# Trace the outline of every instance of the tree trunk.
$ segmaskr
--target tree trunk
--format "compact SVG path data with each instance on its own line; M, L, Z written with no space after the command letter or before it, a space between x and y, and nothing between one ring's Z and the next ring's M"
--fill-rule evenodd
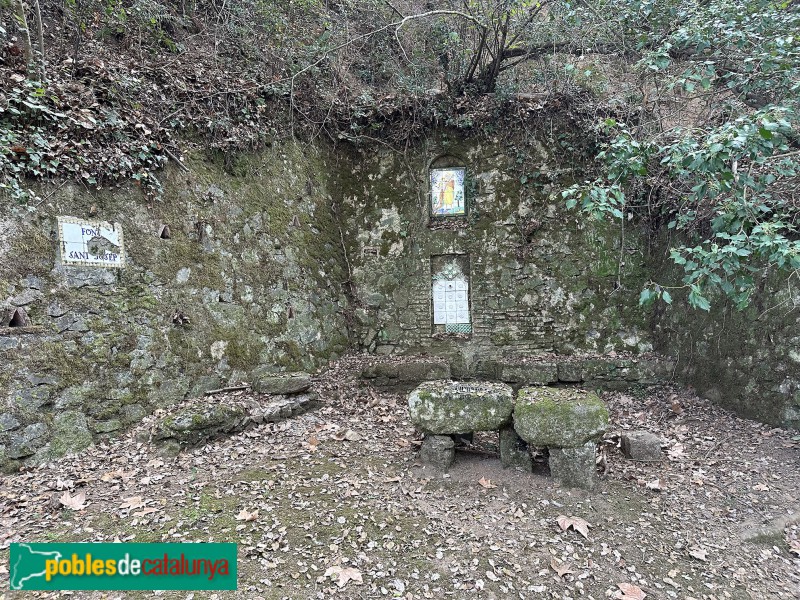
M45 58L45 53L43 35L43 24L39 0L34 0L35 17L36 21L37 32L38 62L37 60L39 78L40 82L45 83L46 81Z
M17 0L14 8L16 21L22 35L23 52L27 65L33 60L33 53L30 32L27 21L23 0Z

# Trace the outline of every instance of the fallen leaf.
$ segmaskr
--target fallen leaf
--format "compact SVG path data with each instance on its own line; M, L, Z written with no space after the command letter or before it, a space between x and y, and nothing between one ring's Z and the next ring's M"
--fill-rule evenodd
M332 566L327 569L323 577L327 578L334 574L338 577L337 582L337 586L342 589L349 581L353 581L357 583L363 583L361 572L357 568L350 567Z
M362 439L360 434L352 430L347 430L344 435L344 439L348 441L358 441Z
M789 551L794 554L798 556L800 556L800 540L794 539L790 540L789 541Z
M120 470L111 471L106 473L101 476L101 480L104 482L109 482L117 478L124 478L124 472Z
M487 578L491 581L495 582L499 581L499 579L495 573L491 571L487 571L485 574Z
M147 507L140 511L135 512L132 514L136 517L140 517L145 516L149 514L155 513L160 511L161 509L154 507Z
M703 561L707 561L707 550L704 549L698 546L693 546L688 550L689 555L699 560Z
M663 489L663 484L661 479L659 478L647 483L645 488L655 491L662 491Z
M243 508L238 515L237 513L236 520L248 522L249 521L253 521L257 519L259 514L257 510L250 512Z
M63 495L60 497L59 502L64 506L72 510L82 510L85 506L86 496L85 492L80 492L74 496L70 496L69 492L65 491Z
M145 502L141 496L133 496L135 497L123 498L123 503L118 507L121 509L126 509L131 510L141 508L145 506Z
M484 478L486 477L481 477L481 478L478 482L483 488L488 489L496 488L497 486L490 481L492 480L488 480Z
M769 491L770 488L766 485L762 483L760 483L755 485L752 489L756 491Z
M550 564L551 568L557 573L559 577L563 578L565 575L574 573L569 565L553 557Z
M591 526L591 524L579 517L568 517L564 515L558 515L557 521L562 531L566 531L571 527L585 538L588 538L588 531Z
M622 594L622 595L618 592L616 596L619 600L644 600L646 597L646 593L636 585L628 583L619 583L618 586Z

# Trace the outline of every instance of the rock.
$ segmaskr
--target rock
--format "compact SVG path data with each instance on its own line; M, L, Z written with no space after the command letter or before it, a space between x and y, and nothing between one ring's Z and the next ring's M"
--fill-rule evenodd
M182 445L197 444L211 439L221 434L233 432L240 424L246 415L243 406L201 402L178 411L161 419L155 426L153 437L160 441L171 439Z
M543 387L530 387L519 390L514 416L514 427L521 438L533 446L553 448L579 448L591 441L599 439L606 430L609 423L609 415L607 407L594 393L577 390Z
M35 289L26 289L16 296L11 299L11 304L15 306L25 306L39 299L43 296L42 292Z
M265 406L257 404L250 409L250 415L253 420L258 423L265 422L277 422L300 414L309 409L318 398L318 394L311 392L309 393L297 394L286 397L273 397L273 400Z
M504 364L500 365L500 380L511 384L534 385L547 385L558 381L557 365L550 363L531 363L527 364Z
M580 383L583 379L581 362L562 362L558 364L557 372L558 376L558 381L566 383Z
M492 431L498 429L510 421L514 405L513 391L508 385L500 383L477 382L468 384L449 381L432 381L421 384L409 396L408 403L412 422L424 432L437 435L445 435L478 431Z
M622 451L625 456L630 459L640 461L659 461L662 459L661 450L661 438L647 431L631 431L622 435L621 444Z
M550 448L549 466L552 475L562 486L586 489L592 489L596 483L596 442L589 442L580 447L574 448Z
M420 451L420 460L425 464L430 465L443 470L448 468L453 464L455 456L455 445L453 440L449 436L443 435L426 435L423 441Z
M312 381L309 374L301 372L295 373L286 373L277 375L263 376L257 379L253 383L252 388L255 392L273 395L285 395L303 392L309 389L312 385Z
M512 426L506 426L499 431L499 440L500 456L502 464L506 468L512 467L521 469L528 472L532 472L533 468L533 459L529 451L528 444L520 438Z
M120 430L122 427L121 421L117 419L111 419L102 421L98 420L92 420L90 423L90 429L96 433L108 433Z
M82 450L91 445L93 440L88 427L86 416L79 411L73 410L57 414L54 419L51 435L50 448L52 456L56 457Z
M85 398L90 397L97 394L97 390L92 384L84 383L79 386L71 386L62 390L56 398L54 403L54 407L57 411L61 411L65 409L76 408L81 407L84 403Z
M451 373L449 364L443 361L425 360L416 360L411 362L399 363L390 362L386 363L379 362L365 368L361 373L361 377L368 380L370 384L379 389L390 389L394 391L401 391L410 390L425 381L450 379Z
M32 373L27 376L30 383L35 386L43 385L47 385L58 386L60 383L60 378L56 376L50 375L37 375Z
M191 268L187 267L182 267L177 273L175 279L176 283L181 284L187 283L191 275Z
M139 404L130 404L122 407L120 414L122 422L126 424L131 424L139 422L146 416L147 412L143 406Z
M201 396L207 391L220 388L222 384L222 379L218 376L213 375L201 376L196 379L188 389L188 397L197 397ZM186 393L180 396L172 393L165 393L164 390L170 382L166 382L159 391L159 406L167 406L175 403L186 397ZM181 389L184 387L181 384Z
M32 414L38 413L40 408L50 401L50 391L45 387L36 387L27 389L20 390L11 397L13 401L23 413Z
M1 433L15 429L20 426L20 422L10 413L2 413L0 416L0 433Z
M27 457L32 455L47 442L46 436L48 432L47 426L42 423L36 423L27 426L20 432L10 436L9 444L6 452L8 457L12 459L18 459Z

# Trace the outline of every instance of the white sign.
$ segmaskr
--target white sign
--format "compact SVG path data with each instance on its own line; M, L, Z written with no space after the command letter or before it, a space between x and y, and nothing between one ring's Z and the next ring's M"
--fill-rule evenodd
M468 284L462 276L452 280L434 280L433 285L433 308L435 325L454 324L466 324L470 323L468 300Z
M110 267L120 268L124 266L124 249L122 228L118 223L98 222L90 222L71 217L58 217L58 232L62 263L66 265Z

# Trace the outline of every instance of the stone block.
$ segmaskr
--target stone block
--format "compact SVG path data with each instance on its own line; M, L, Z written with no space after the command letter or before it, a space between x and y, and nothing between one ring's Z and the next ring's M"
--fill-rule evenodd
M591 490L596 484L596 442L589 442L577 448L550 448L549 464L551 475L560 485Z
M477 382L465 383L450 381L432 381L423 383L409 394L408 402L411 420L418 428L429 434L446 435L479 431L493 431L510 422L514 404L513 392L510 386L500 383Z
M646 431L631 431L622 435L621 445L623 454L630 459L640 461L659 461L662 459L661 448L661 438L656 435Z
M27 426L21 431L11 435L6 452L8 457L12 459L18 459L25 458L32 455L47 442L48 427L42 423L36 423Z
M253 381L252 388L255 392L260 393L274 395L285 395L303 392L309 389L312 384L312 380L309 374L300 372L288 373L261 377Z
M558 373L556 364L550 363L530 363L528 364L504 364L500 365L500 370L499 379L504 382L513 384L532 385L547 385L558 382Z
M155 425L153 436L157 441L174 440L183 445L203 443L223 433L228 433L236 430L246 415L244 408L240 406L214 403L198 402L163 418Z
M425 464L433 466L440 469L447 469L453 464L455 456L455 443L451 437L444 435L426 435L423 441L420 451L420 460Z
M418 384L424 381L433 380L450 379L450 368L447 363L430 361L414 361L416 362L402 363L398 364L398 381L405 383L411 383Z
M558 379L559 382L568 383L578 383L583 381L583 370L581 362L560 362L557 367Z
M544 387L527 387L519 391L514 412L514 427L521 438L533 446L553 448L577 448L600 438L607 429L609 422L609 415L607 407L594 393L578 390Z
M502 463L505 468L518 468L531 473L533 469L533 459L529 451L528 444L518 436L514 428L510 426L506 426L500 430L499 435L500 458Z
M15 429L19 427L20 423L15 416L10 413L2 413L0 416L0 433L1 433Z
M77 452L86 448L92 444L92 436L88 428L86 416L79 411L71 410L56 415L53 422L50 445L52 456L56 457L73 452Z
M92 420L90 423L90 430L96 433L110 433L121 429L122 425L121 421L117 419L113 419L109 420Z

